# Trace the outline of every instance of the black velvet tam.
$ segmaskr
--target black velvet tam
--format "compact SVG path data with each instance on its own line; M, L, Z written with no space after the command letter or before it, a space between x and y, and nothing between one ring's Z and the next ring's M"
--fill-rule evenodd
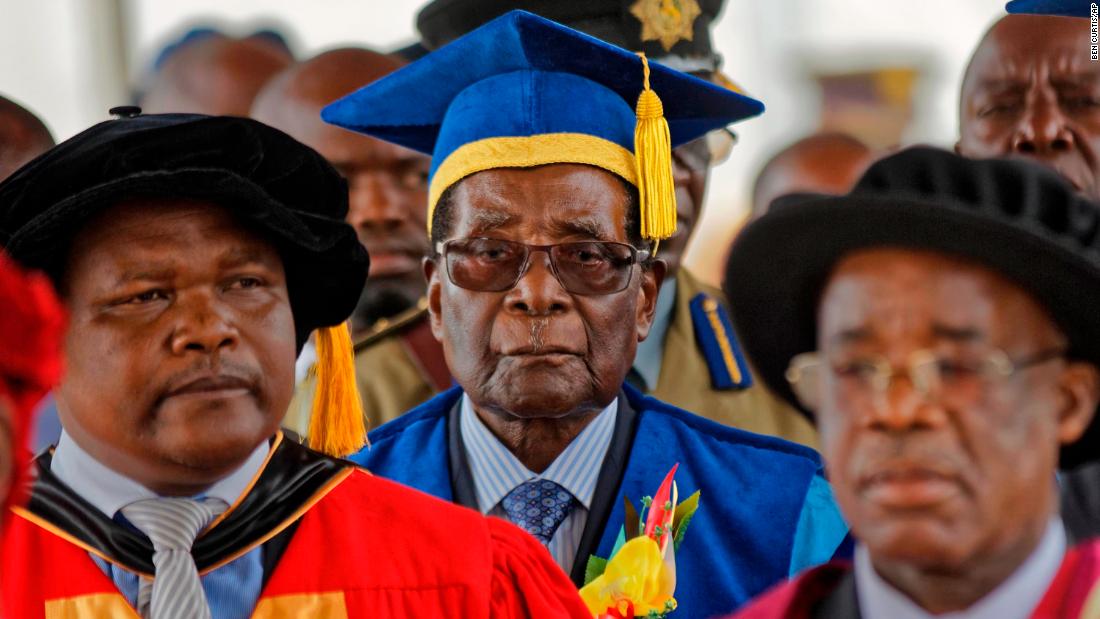
M315 328L339 324L351 314L361 293L368 271L368 256L352 228L343 221L348 207L346 182L318 153L278 130L246 118L175 114L135 116L102 122L60 144L20 169L0 186L0 245L22 264L46 271L56 282L60 281L73 237L99 212L127 198L186 198L213 202L229 210L245 224L272 241L283 257L299 348Z
M1028 161L1000 159L972 160L938 149L917 146L876 162L847 196L799 194L778 198L767 213L745 227L736 239L728 259L723 288L731 301L733 318L743 345L767 385L791 404L801 408L783 375L793 356L816 349L816 314L823 286L838 260L858 249L886 246L926 249L969 259L1003 274L1029 292L1057 322L1070 341L1070 357L1100 363L1100 207L1080 196L1055 172ZM1067 467L1100 457L1100 423L1094 423L1082 440L1063 451L1062 465Z

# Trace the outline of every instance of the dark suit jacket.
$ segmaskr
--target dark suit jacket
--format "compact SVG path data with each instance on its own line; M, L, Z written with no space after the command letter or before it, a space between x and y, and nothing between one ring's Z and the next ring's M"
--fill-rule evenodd
M860 619L861 615L859 610L854 571L848 571L840 580L835 589L814 608L811 614L812 619Z
M1070 545L1074 545L1082 541L1100 536L1100 462L1085 465L1063 473L1060 477L1061 499L1061 510Z
M731 617L735 619L859 619L861 613L858 600L856 579L850 562L832 562L806 571L757 598ZM1075 545L1067 551L1051 584L1029 617L1035 619L1064 618L1068 619L1085 616L1085 608L1091 603L1100 584L1100 540Z

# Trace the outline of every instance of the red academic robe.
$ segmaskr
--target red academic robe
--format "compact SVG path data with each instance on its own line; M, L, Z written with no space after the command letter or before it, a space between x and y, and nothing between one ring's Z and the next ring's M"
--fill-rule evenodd
M513 617L530 618L591 617L570 581L536 540L501 519L489 518L388 481L351 466L344 466L299 506L302 514L292 514L296 527L264 587L253 615L255 619L301 617L322 619L408 617ZM132 563L111 558L110 544L85 542L87 522L58 523L45 505L35 513L33 497L30 509L17 509L0 551L4 617L42 618L138 617L112 583L89 556L89 551L136 571ZM245 545L212 561L196 559L204 573L234 559L255 546ZM275 525L256 539L263 542L280 532ZM216 522L206 534L213 534L220 525Z
M836 562L808 570L794 579L781 584L761 596L727 619L841 619L841 613L846 617L857 617L852 607L855 603L853 590L845 594L839 593L852 569L849 563ZM1068 551L1053 582L1034 612L1030 615L1030 619L1095 619L1082 615L1087 603L1100 604L1100 541L1090 541ZM847 609L840 613L823 610L824 607ZM840 595L846 596L850 600L836 600Z

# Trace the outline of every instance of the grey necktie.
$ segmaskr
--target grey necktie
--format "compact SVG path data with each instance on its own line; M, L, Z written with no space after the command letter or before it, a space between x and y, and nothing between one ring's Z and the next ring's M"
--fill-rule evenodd
M157 498L137 501L122 508L121 512L131 523L149 537L154 547L153 561L155 568L154 580L140 579L137 611L144 619L210 619L211 615L191 551L195 539L214 519L229 507L221 499Z

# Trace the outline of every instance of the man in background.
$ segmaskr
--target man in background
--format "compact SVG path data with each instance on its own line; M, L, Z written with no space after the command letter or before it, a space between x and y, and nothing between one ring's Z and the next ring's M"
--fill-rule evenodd
M782 195L805 192L840 195L848 192L873 160L874 156L870 147L854 137L843 133L829 132L814 134L796 141L772 156L760 171L753 186L752 201L752 216L759 216L766 212L773 200Z
M254 118L282 130L320 152L347 180L349 192L348 223L355 229L362 244L370 251L372 263L370 276L351 319L356 351L356 372L365 411L372 426L382 425L452 384L439 343L431 336L424 299L425 284L420 262L429 252L426 218L427 180L430 159L423 154L322 122L320 114L321 107L405 65L400 59L361 48L345 48L329 51L292 66L275 76L259 94L251 110ZM310 375L301 383L284 424L304 436L307 432L308 408L315 381Z
M24 107L10 99L0 96L0 182L10 176L25 164L55 145L53 136L43 122L35 115ZM47 398L32 423L28 410L25 419L29 427L23 427L21 433L16 433L14 445L20 449L25 445L35 450L52 443L60 435L60 427L55 406L51 398ZM37 406L42 398L38 396L33 403Z
M25 498L20 488L25 477L27 462L26 438L32 427L32 412L46 393L56 385L61 376L61 345L64 335L65 314L47 278L40 273L24 271L0 250L0 306L4 309L0 321L0 505L3 509L0 523L6 523L9 517L9 507Z
M254 98L266 82L276 73L290 65L294 59L284 42L275 33L263 32L242 38L234 38L211 29L196 29L184 36L182 40L166 49L156 61L154 71L137 102L146 113L165 113L182 112L215 115L248 116Z
M966 70L961 96L959 153L969 156L1019 156L1031 159L1058 171L1078 191L1093 200L1100 199L1100 77L1091 58L1090 43L1089 1L1016 0L1007 5L1011 14L1000 19L984 36ZM1072 538L1079 539L1100 535L1100 463L1093 462L1062 474L1062 514Z
M55 145L54 140L50 132L43 122L28 110L10 99L0 96L0 181L8 177L26 163Z
M1043 10L1066 8L1056 14L1015 14L1002 17L983 37L967 67L960 97L960 136L956 149L962 155L973 157L1019 156L1030 158L1059 172L1079 191L1094 199L1100 198L1100 74L1090 56L1090 20L1068 16L1071 8L1080 7L1087 11L1087 2L1046 2ZM1030 11L1034 3L1015 2L1008 5L1011 10Z

